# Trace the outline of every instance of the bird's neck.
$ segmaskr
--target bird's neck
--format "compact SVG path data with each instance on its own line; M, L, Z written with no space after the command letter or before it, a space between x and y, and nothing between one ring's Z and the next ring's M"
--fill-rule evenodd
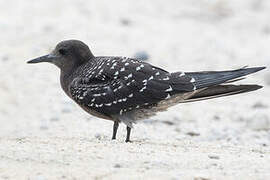
M96 61L86 61L85 63L81 64L74 65L70 66L66 66L65 68L60 68L61 70L60 76L60 80L61 86L65 93L70 97L71 97L70 93L69 92L69 86L76 76L77 76L82 73L82 69L83 67L91 62L91 64L95 62Z
M61 71L60 78L60 83L62 88L67 95L70 96L68 89L68 86L70 82L70 74L68 73L64 73L66 72Z
M61 86L65 93L70 97L71 95L69 93L69 85L73 79L73 77L72 79L74 72L80 67L78 66L69 66L71 67L66 67L62 69L61 68L60 80Z
M91 66L96 63L95 59L93 58L90 59L84 63L80 64L70 64L67 66L60 68L61 70L60 81L62 89L64 90L67 95L71 97L70 93L69 92L69 86L70 84L73 80L75 78L79 75L82 75L82 69L86 67L84 66Z

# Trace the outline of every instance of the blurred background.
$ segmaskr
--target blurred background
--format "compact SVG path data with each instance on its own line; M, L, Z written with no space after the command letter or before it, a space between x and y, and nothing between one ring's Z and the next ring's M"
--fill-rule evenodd
M79 121L94 120L98 123L95 118L88 115L78 108L61 90L59 80L59 70L51 64L30 65L25 63L29 59L46 54L52 50L58 42L68 39L78 39L88 44L95 56L101 55L126 56L130 57L139 56L146 56L148 62L171 71L185 71L218 70L238 68L245 66L270 66L269 44L270 40L270 3L266 0L217 0L213 1L203 0L171 0L167 2L157 0L153 1L117 1L110 3L104 0L94 1L87 1L79 0L75 2L63 1L21 1L11 0L7 1L1 0L0 5L0 64L0 122L0 136L13 136L28 135L38 131L50 131L51 127L59 128L58 123L62 124L64 129L71 127L68 123L76 124L76 126L81 126ZM270 75L268 70L263 71L251 76L245 82L263 84L265 88L257 92L194 104L175 107L168 112L160 115L166 117L168 121L176 121L172 118L183 120L194 119L199 123L205 124L205 120L200 120L194 112L199 113L198 107L205 105L202 112L208 112L206 120L213 115L214 111L220 111L227 114L232 114L232 118L248 114L235 113L242 110L253 114L252 106L259 106L260 112L265 113L269 122L269 95ZM72 133L68 130L63 133ZM104 121L104 124L112 124ZM210 109L213 104L214 109Z
M265 66L270 67L270 0L170 0L166 1L158 0L117 0L113 1L99 0L79 0L75 1L61 0L30 0L26 1L14 0L0 0L0 137L3 142L6 137L14 138L33 137L79 137L93 139L109 140L111 136L112 123L98 119L85 113L65 95L60 86L58 68L50 64L28 65L26 61L41 55L45 55L53 49L58 42L69 39L77 39L87 43L95 56L123 56L143 58L147 62L171 71L185 71L220 70L239 68L247 65L252 66ZM181 141L186 139L198 142L211 142L216 143L229 142L236 145L243 145L265 147L270 146L270 73L268 69L250 76L240 83L256 83L265 87L256 92L213 100L176 106L154 118L137 124L132 134L132 139L143 141ZM125 127L121 126L119 133L120 141L125 135Z
M81 122L87 130L79 133L87 133L91 127L87 121L94 120L93 124L100 122L110 126L109 122L101 121L83 112L61 90L59 80L59 70L50 64L27 65L26 61L35 57L46 54L52 50L58 42L68 39L79 39L89 45L95 56L101 55L126 56L130 57L143 56L148 62L171 71L180 71L218 70L238 68L245 66L270 66L269 44L270 40L270 2L266 0L217 0L213 1L203 0L171 0L166 2L157 0L153 1L117 1L109 2L104 0L94 1L45 1L31 0L26 2L13 0L6 1L2 0L0 4L0 68L0 136L16 136L34 134L40 131L55 133L54 128L59 128L61 124L65 134L71 133L75 130L66 130L76 126L80 132ZM195 120L200 128L209 126L203 119L210 119L221 113L227 114L237 121L246 121L244 115L248 115L252 119L254 112L266 119L263 126L269 127L269 95L270 75L268 69L251 76L243 82L256 83L266 86L265 88L256 92L221 99L174 107L168 113L163 113L158 117L177 123L184 121ZM200 117L200 113L207 113ZM95 129L96 133L100 130Z

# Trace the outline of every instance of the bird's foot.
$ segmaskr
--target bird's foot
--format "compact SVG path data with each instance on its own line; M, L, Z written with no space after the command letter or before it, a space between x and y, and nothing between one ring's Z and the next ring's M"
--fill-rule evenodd
M127 140L126 138L125 142L128 143L132 143L132 141L131 140Z

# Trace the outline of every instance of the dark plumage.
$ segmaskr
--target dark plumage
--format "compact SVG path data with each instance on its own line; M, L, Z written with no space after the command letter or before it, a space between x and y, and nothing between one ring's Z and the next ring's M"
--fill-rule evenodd
M229 71L187 72L189 73L180 72L170 73L162 69L136 59L123 57L95 57L91 52L87 45L80 41L76 40L61 41L50 54L28 61L28 63L49 62L54 64L61 69L61 85L66 94L86 111L91 114L101 118L114 121L113 135L112 139L115 139L119 122L124 122L127 126L127 135L126 142L130 141L129 140L132 124L138 120L150 117L161 111L165 111L169 107L181 103L206 99L230 95L256 90L262 87L257 85L238 85L227 84L249 74L259 71L266 67L245 68Z

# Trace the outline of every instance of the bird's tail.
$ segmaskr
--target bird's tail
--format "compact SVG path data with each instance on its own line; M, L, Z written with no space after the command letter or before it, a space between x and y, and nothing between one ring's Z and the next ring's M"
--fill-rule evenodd
M243 68L235 70L229 71L216 71L194 72L185 73L195 79L194 83L198 91L191 96L183 102L188 102L197 101L221 97L238 94L257 90L258 89L262 88L262 86L256 85L239 85L227 84L240 80L242 80L246 75L254 73L263 69L265 69L265 67L257 67L253 68Z
M219 85L210 87L203 90L199 91L187 99L186 99L182 102L189 102L205 100L210 99L227 96L243 93L257 90L263 87L259 85L234 85L228 84L230 85Z
M219 85L228 82L230 82L237 79L245 76L259 71L263 69L265 69L265 67L256 67L252 68L243 68L235 70L227 71L214 71L194 72L190 72L185 74L188 75L194 78L195 80L194 84L196 87L196 89L199 89L212 86Z

